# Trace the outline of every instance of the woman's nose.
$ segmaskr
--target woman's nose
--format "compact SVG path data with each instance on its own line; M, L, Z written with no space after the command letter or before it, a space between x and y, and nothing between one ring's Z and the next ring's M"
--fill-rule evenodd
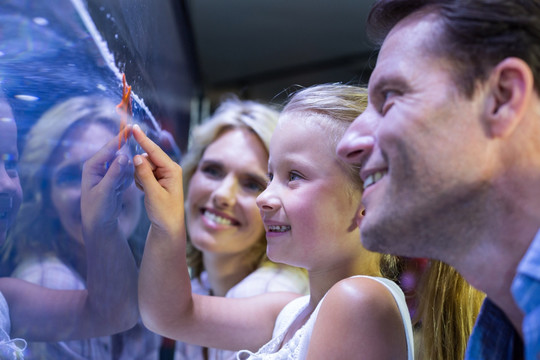
M228 177L223 178L218 187L214 191L212 195L212 200L215 207L221 208L225 208L235 206L238 189L238 182L230 176L226 176Z

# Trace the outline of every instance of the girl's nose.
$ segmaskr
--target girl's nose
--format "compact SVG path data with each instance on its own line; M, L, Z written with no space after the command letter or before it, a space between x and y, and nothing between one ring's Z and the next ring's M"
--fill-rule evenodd
M271 184L257 197L256 202L258 207L261 212L266 211L274 211L280 208L280 202Z

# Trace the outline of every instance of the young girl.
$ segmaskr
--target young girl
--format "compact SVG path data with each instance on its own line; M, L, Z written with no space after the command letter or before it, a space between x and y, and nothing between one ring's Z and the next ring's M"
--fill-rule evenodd
M147 156L135 156L136 181L145 193L145 204L152 223L143 257L139 279L139 304L143 320L150 329L169 337L208 346L241 351L238 359L352 359L360 356L364 359L413 359L412 328L403 293L395 283L381 277L380 255L366 251L361 245L356 217L360 200L358 172L336 158L336 144L348 126L365 108L367 97L365 89L344 85L322 85L305 89L295 94L284 109L270 145L268 188L257 199L267 235L267 253L270 260L306 268L309 276L310 295L303 297L289 293L271 293L245 299L229 299L192 294L185 257L186 241L180 167L173 162L135 126L133 136L146 152Z
M265 189L267 180L268 149L272 133L276 127L279 113L270 107L258 102L230 97L223 101L211 117L202 124L193 129L189 151L183 156L182 163L185 200L188 265L190 269L192 292L204 295L224 296L230 298L248 297L268 292L286 291L306 295L308 288L307 273L302 269L271 262L266 255L266 234L255 199ZM175 345L175 360L216 360L236 358L235 353L221 349L205 348L177 341Z

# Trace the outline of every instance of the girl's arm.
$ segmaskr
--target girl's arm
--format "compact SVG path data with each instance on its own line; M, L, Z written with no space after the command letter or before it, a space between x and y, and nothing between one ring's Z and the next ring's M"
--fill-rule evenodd
M286 293L265 294L257 297L240 299L230 299L192 294L186 259L186 235L184 221L184 203L182 185L182 169L174 162L136 126L132 129L134 137L146 153L145 157L137 155L134 159L136 183L145 192L145 204L151 225L146 244L139 277L139 302L141 314L144 323L150 330L170 338L215 348L234 350L245 349L256 350L270 339L276 317L285 304L298 295Z
M82 224L87 260L87 290L52 290L15 279L0 279L0 290L6 298L10 311L12 326L12 336L18 336L33 341L57 341L109 335L129 329L136 324L138 317L137 294L137 268L129 246L118 225L118 216L121 209L121 196L132 180L133 169L126 154L117 154L118 139L114 138L84 164L81 187L81 202Z
M320 309L312 334L307 359L352 359L356 358L369 359L386 359L390 360L399 359L407 360L407 344L404 324L399 309L391 292L382 284L373 279L358 277L360 278L350 278L340 281L331 288L326 296Z

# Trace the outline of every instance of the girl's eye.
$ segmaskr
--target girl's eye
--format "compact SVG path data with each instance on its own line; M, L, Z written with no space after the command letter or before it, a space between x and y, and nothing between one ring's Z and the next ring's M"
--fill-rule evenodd
M301 175L295 172L290 172L289 175L289 181L301 180L304 179Z

